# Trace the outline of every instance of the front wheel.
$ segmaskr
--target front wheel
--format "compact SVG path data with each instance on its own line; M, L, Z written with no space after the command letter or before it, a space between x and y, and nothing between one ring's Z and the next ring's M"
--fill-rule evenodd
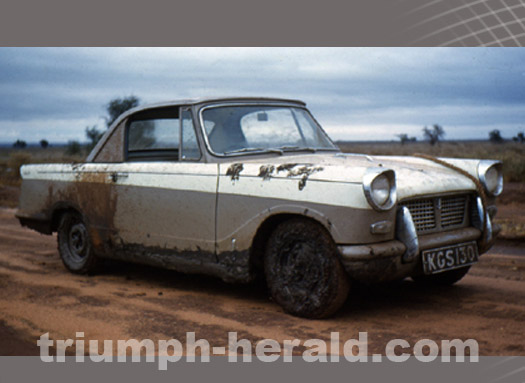
M464 267L452 270L446 271L436 274L426 275L412 276L412 279L417 283L421 285L430 286L447 286L452 285L460 280L469 272L470 266L466 266L468 267Z
M62 217L59 225L57 238L58 242L58 249L63 263L67 269L73 273L80 274L85 274L93 271L98 267L99 260L94 251L91 241L87 226L81 216L81 215L75 212L66 212Z
M331 237L322 226L314 222L302 219L293 219L279 224L271 235L267 244L264 262L265 275L270 292L274 300L283 307L285 311L294 315L309 318L322 318L334 314L345 302L349 289L349 283L348 278L338 258L337 248Z

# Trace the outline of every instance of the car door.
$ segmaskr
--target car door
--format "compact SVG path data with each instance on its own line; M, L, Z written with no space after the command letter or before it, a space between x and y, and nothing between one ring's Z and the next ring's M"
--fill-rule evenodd
M200 257L215 261L215 212L218 170L217 165L200 162L201 154L196 137L194 123L190 108L171 108L150 111L131 117L126 126L126 162L112 166L114 194L116 198L116 210L114 220L116 242L132 251L163 254L194 255L198 253Z

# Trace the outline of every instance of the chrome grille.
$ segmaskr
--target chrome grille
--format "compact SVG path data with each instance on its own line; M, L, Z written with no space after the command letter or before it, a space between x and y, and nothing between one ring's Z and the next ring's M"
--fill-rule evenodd
M461 196L457 196L441 198L441 225L443 228L460 225L464 223L465 217L465 212L467 204L468 199L466 195Z
M411 200L401 203L409 209L417 231L419 233L437 232L466 226L468 223L468 217L469 195L466 194L462 195L448 196L429 198L424 198Z
M436 219L435 214L434 203L432 199L423 199L417 200L410 201L403 205L408 207L409 210L415 225L418 232L430 230L436 228Z

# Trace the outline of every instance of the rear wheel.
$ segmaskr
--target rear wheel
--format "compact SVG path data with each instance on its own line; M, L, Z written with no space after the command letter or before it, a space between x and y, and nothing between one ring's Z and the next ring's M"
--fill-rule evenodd
M264 262L265 275L270 292L275 301L282 306L285 311L294 315L309 318L322 318L334 314L344 303L348 294L349 286L348 278L338 258L337 249L331 237L324 228L314 222L302 219L293 219L280 224L271 235L267 244Z
M68 270L74 273L81 274L85 274L94 271L99 264L99 260L94 251L86 223L82 219L81 215L75 212L67 212L62 215L58 230L58 249L63 263Z
M417 283L422 285L431 286L447 286L452 285L460 280L469 272L470 266L466 266L468 267L464 267L452 270L442 272L437 274L425 275L413 276L412 279Z

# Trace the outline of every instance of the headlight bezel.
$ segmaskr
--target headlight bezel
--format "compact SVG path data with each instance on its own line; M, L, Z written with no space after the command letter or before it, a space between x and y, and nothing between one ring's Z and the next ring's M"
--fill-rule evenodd
M502 163L501 161L487 160L483 160L479 162L477 169L478 177L484 188L487 193L491 196L496 197L500 195L503 189L503 180ZM488 181L486 176L489 171L494 168L498 173L498 178L496 187L493 191L489 189Z
M387 211L393 208L397 201L397 189L395 172L391 169L381 168L368 168L363 177L363 188L365 196L370 206L371 206L378 211ZM372 185L377 178L385 175L389 182L389 198L382 204L378 203L374 198Z

